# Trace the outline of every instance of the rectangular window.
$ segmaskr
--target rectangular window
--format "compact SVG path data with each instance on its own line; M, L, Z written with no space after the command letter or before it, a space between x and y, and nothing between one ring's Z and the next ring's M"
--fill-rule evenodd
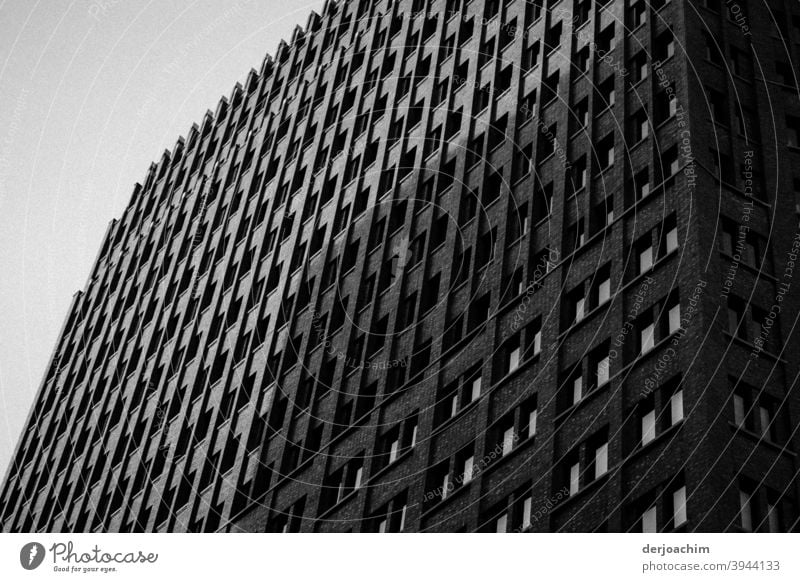
M470 482L473 478L474 462L474 456L469 456L463 460L463 469L462 473L463 479L463 483L466 484Z
M751 503L752 493L744 490L740 488L739 492L740 512L740 523L742 528L746 531L752 531L753 522L752 501Z
M673 522L673 527L677 528L684 524L687 520L686 501L686 489L684 485L672 492Z
M597 385L598 387L602 387L609 381L610 373L609 369L610 367L610 358L607 352L602 358L597 361L596 369Z
M532 408L528 408L527 413L527 418L526 420L527 426L523 426L523 431L526 437L531 438L535 436L537 429L538 412L534 401ZM523 420L527 412L523 408Z
M612 133L600 140L598 147L598 154L600 166L603 171L614 164L614 135Z
M771 433L770 429L771 423L770 411L764 406L760 405L758 408L761 433L764 438L771 440Z
M642 533L657 533L657 519L656 508L657 507L653 506L644 511L642 515Z
M509 357L509 372L516 370L519 366L520 360L520 351L521 349L519 345L510 352Z
M631 66L633 78L632 81L635 84L647 78L648 72L648 65L647 54L643 51L636 55L631 60Z
M681 325L680 303L676 302L672 307L669 307L668 316L668 332L670 335L676 332L680 329Z
M634 29L644 24L645 23L647 7L645 0L638 0L634 3L632 3L629 9L630 19L630 28Z
M481 375L478 375L469 382L470 390L470 402L473 402L479 398L481 393L481 385L482 379Z
M532 497L528 496L523 499L522 506L522 526L523 530L529 528L532 524L531 518L532 514Z
M583 384L582 377L579 371L576 376L572 378L571 382L572 388L572 400L573 404L579 402L583 396Z
M683 405L683 397L682 390L678 389L670 398L670 408L671 424L674 425L683 420L684 416Z
M668 254L678 249L678 235L677 226L678 225L674 224L669 227L664 237L665 242L666 252Z
M643 327L640 331L641 353L644 354L652 350L655 344L655 327L654 323L650 322Z
M634 179L634 187L637 201L645 198L649 195L650 191L649 170L646 168L637 173Z
M570 466L569 473L569 495L571 496L577 494L579 490L580 466L577 462Z
M741 428L745 427L745 409L744 398L738 394L733 394L734 412L734 420L735 424Z
M611 296L611 282L610 277L602 280L597 288L597 306L601 305L610 300Z
M644 273L652 268L653 264L653 248L651 244L643 248L639 252L639 273Z
M648 137L649 133L649 118L647 113L644 109L633 116L633 143L636 143Z
M594 470L594 478L597 479L606 473L608 469L608 442L601 444L595 451Z
M528 332L529 335L528 340L532 346L532 355L535 356L539 355L541 351L542 334L541 325L540 321L535 321L532 327L529 327ZM530 336L532 333L532 339Z
M594 108L598 111L602 111L608 107L612 107L615 103L615 83L614 76L612 75L598 86L598 90L597 97L599 101Z
M495 529L496 533L507 533L508 518L508 514L504 513L498 517L495 523Z
M654 409L651 409L642 415L641 419L642 445L645 445L655 439L656 433L656 417Z
M511 426L504 431L503 435L502 452L503 457L508 454L513 450L514 444L514 428L515 427Z

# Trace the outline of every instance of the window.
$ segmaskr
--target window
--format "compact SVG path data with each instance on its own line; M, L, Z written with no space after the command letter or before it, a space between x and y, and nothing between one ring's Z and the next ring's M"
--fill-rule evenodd
M478 54L478 68L480 69L486 65L494 56L495 48L495 43L494 38L492 38L481 44L479 53Z
M671 335L679 330L681 327L680 302L676 301L673 303L667 304L668 316L668 334Z
M472 108L473 115L476 115L486 109L487 109L491 102L491 96L492 92L489 84L487 84L482 87L475 89L473 101L473 110Z
M613 106L615 102L615 83L614 76L612 75L597 87L597 102L595 106L595 111L602 111L607 108Z
M643 51L633 57L631 61L632 83L637 83L648 77L648 67L647 54Z
M758 414L760 427L761 431L761 435L768 440L772 440L771 433L771 415L769 409L762 404L758 405Z
M536 434L537 430L538 412L537 396L534 395L521 405L521 420L522 424L520 432L520 438L533 438Z
M557 70L549 76L548 76L542 86L542 103L547 104L554 100L558 95L559 90L560 72Z
M557 139L558 132L557 124L555 123L542 130L539 136L539 143L537 153L539 162L544 160L555 152L555 148Z
M515 437L514 428L513 424L503 431L502 440L502 455L504 456L508 454L513 450Z
M728 317L728 330L731 335L746 340L747 338L747 327L744 322L745 312L745 306L744 301L739 298L732 295L728 295L727 305Z
M437 395L436 406L434 413L434 424L437 426L455 416L462 409L480 398L482 387L481 362L469 369L461 378L449 383L439 390Z
M753 515L753 502L754 490L749 484L741 483L739 490L740 518L741 528L746 531L753 531L754 516Z
M583 47L583 48L576 52L573 62L575 68L577 73L580 74L587 73L589 69L589 60L590 54L589 47L588 45Z
M641 347L640 352L641 354L645 354L654 348L655 344L655 325L652 319L644 318L643 319L640 324L639 331L639 342Z
M595 363L594 369L596 380L596 387L601 387L608 383L610 376L610 362L609 351L607 347L599 348L598 353L594 355Z
M734 415L734 421L737 426L741 428L745 427L746 418L744 397L740 394L736 393L733 395Z
M641 429L641 444L644 446L656 438L656 416L655 411L651 404L650 408L646 409L641 415L640 419Z
M646 8L647 8L645 0L638 0L630 5L629 12L630 28L633 29L644 24L646 17Z
M713 121L724 126L729 126L728 114L728 110L725 95L719 91L717 91L707 86L703 88L711 110L711 116Z
M597 34L597 55L600 59L615 48L615 26L614 22L612 22Z
M589 117L588 110L588 98L584 98L574 106L572 110L574 116L575 128L573 132L588 126Z
M613 132L601 139L598 145L598 152L599 162L601 170L605 170L614 164L614 137Z
M532 496L527 496L523 498L521 505L522 505L522 522L521 526L523 530L529 528L532 524L531 518L532 516Z
M644 240L637 246L638 248L637 252L638 256L638 270L640 274L647 272L652 268L654 263L653 248L652 242L648 240Z
M594 455L594 480L604 475L608 470L608 442L603 442L595 448Z
M775 533L784 531L782 524L782 515L779 507L780 501L775 494L768 494L767 503L767 522L769 533Z
M660 35L656 39L655 54L655 58L660 61L666 60L675 55L675 45L674 36L672 32L668 30Z
M672 522L673 528L677 528L687 522L686 499L686 487L682 485L673 491L671 496L672 506Z
M348 461L340 468L324 478L322 489L321 500L322 507L327 509L335 505L341 501L347 496L360 488L362 483L363 469L363 458L359 456Z
M569 404L577 404L583 397L583 382L582 371L579 364L565 382L565 387L569 392L570 400Z
M779 61L775 63L775 69L779 82L788 87L794 88L796 86L794 80L794 68L790 64L785 61Z
M670 397L670 421L672 426L682 421L684 417L683 406L683 398L682 389L678 388Z
M674 94L665 90L657 93L655 97L655 108L654 113L656 125L659 125L677 113L677 99Z
M634 115L632 120L633 126L633 142L634 144L648 137L649 133L649 119L646 110L642 109Z
M407 493L403 492L392 499L386 504L376 511L373 518L373 531L379 533L402 532L404 529L407 510Z
M483 150L484 134L482 133L476 137L471 141L466 153L466 166L468 169L480 162L483 156Z
M595 305L598 306L602 305L611 299L611 286L610 269L606 268L599 272L597 279L600 281L595 283Z
M559 47L562 33L562 22L560 21L546 30L544 41L545 47L548 53L552 52Z
M573 188L576 192L582 189L586 186L587 176L587 164L586 155L583 155L576 160L572 167L572 176Z
M585 229L583 220L579 219L578 221L570 225L567 229L567 233L565 239L566 248L565 251L567 254L582 247L586 241Z
M657 518L657 511L655 505L646 509L642 515L641 519L642 529L641 528L642 533L658 533Z
M529 210L527 202L519 206L513 206L514 202L512 200L512 207L510 210L510 214L507 227L509 229L508 240L515 240L528 233L530 227Z
M636 320L635 324L639 349L639 354L645 354L655 347L656 343L662 341L680 329L679 302L679 294L676 288L668 296L649 308L643 309L641 314Z
M641 200L645 198L649 195L650 191L649 173L647 167L637 173L634 178L634 191L636 196L636 200Z
M733 46L729 50L729 56L730 68L735 75L742 76L744 75L744 65L746 56L743 50Z
M679 245L678 238L677 220L674 214L665 220L662 229L662 243L659 248L662 249L662 257L673 252L678 250Z
M721 152L710 148L711 159L714 166L713 173L720 181L730 184L734 184L736 178L734 174L734 168L732 159L730 155Z
M504 347L504 374L509 374L519 367L521 356L521 348L519 335L516 335L507 341Z
M733 394L734 422L738 427L759 434L765 441L780 442L786 438L787 431L785 419L780 413L781 407L779 401L763 391L732 378L731 383L734 387Z
M540 42L536 41L531 45L525 48L522 55L522 70L527 73L537 65L540 51Z
M790 116L786 116L786 124L788 132L788 146L796 148L800 148L800 118Z
M724 59L716 42L712 35L703 30L703 34L705 46L705 55L707 60L718 66L724 66Z
M592 218L593 232L596 233L610 226L614 221L614 207L613 194L608 196L595 205L592 210Z
M572 496L578 493L580 486L580 465L576 459L569 467L569 486L568 484L569 495Z
M528 325L525 332L527 345L526 346L526 354L533 356L537 356L541 353L542 343L542 329L541 318L538 317Z
M535 114L535 110L537 99L537 92L535 87L522 99L520 108L519 110L521 114L520 117L521 118L520 125L523 124L532 118Z
M579 322L584 318L586 305L585 292L585 284L581 283L578 287L570 293L568 297L569 315L570 323L575 323Z
M680 168L679 165L679 158L677 146L673 146L665 151L662 156L661 161L662 169L664 173L664 179L665 181L677 174Z
M456 486L469 483L473 479L474 471L474 445L470 444L456 455L455 464Z

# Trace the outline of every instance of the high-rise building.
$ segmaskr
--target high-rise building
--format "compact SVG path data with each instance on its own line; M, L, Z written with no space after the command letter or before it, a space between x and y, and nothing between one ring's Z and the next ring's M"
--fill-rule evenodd
M800 423L797 266L800 169L800 8L793 2L701 1L363 0L328 4L256 71L152 168L121 218L111 223L86 290L76 295L2 490L0 516L3 531L770 531L798 529Z

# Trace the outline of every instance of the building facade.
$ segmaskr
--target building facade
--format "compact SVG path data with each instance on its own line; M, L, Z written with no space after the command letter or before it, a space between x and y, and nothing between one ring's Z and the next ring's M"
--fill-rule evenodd
M798 528L798 289L792 277L800 242L800 105L796 64L800 55L800 9L793 2L700 1L363 0L328 4L256 71L151 169L121 218L111 223L87 287L74 300L0 495L2 531L237 531L368 532L391 531L790 531Z

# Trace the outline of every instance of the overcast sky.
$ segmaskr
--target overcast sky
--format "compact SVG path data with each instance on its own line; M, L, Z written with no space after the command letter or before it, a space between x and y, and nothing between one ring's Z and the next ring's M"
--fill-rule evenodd
M311 10L321 11L323 0L79 0L55 2L36 0L0 0L0 309L0 473L3 477L75 292L83 290L109 221L121 214L130 197L135 182L144 180L148 167L182 135L239 82L243 82L251 68L259 69L266 53L273 54L281 38L290 39L295 25L305 26Z

